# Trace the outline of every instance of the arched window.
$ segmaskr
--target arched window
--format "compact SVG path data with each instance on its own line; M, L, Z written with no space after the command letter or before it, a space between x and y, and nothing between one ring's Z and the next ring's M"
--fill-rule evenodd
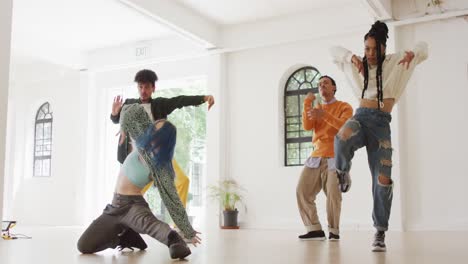
M53 120L52 113L50 110L50 104L46 102L41 106L37 112L35 120L35 129L34 152L34 165L33 175L36 177L49 177L51 174L51 161L52 139L52 122Z
M302 124L302 119L303 103L307 92L318 93L318 83L321 76L318 70L313 67L307 66L297 70L289 76L285 86L284 104L285 144L285 166L299 166L304 164L305 160L309 157L312 150L312 142L311 144L312 131L304 131Z

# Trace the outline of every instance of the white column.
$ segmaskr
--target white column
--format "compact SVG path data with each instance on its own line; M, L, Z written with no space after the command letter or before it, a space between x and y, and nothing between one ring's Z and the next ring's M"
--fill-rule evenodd
M227 152L228 147L227 132L227 121L228 105L227 94L228 90L226 86L226 59L224 54L216 54L209 57L208 78L207 82L208 90L208 94L215 96L215 104L211 110L207 113L207 163L205 186L216 185L221 180L227 177L227 163L228 159ZM207 198L204 215L205 219L206 228L211 228L219 226L221 217L217 216L220 212L219 202L211 199Z
M0 3L0 72L0 220L3 220L3 198L4 188L5 166L6 134L7 128L8 91L9 85L10 50L12 17L12 0L2 0Z

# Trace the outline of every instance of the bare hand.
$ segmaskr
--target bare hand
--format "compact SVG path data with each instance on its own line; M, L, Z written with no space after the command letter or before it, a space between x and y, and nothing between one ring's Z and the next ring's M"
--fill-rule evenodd
M314 108L307 112L308 119L311 120L320 120L324 115L324 110L320 109L318 109Z
M414 52L410 51L405 51L406 54L404 58L400 61L399 61L398 65L403 64L404 67L405 63L407 63L406 68L407 69L408 69L411 62L414 58L415 57Z
M316 97L312 92L308 92L305 99L308 99L312 101L315 101Z
M201 244L201 238L197 235L202 233L199 233L201 232L196 231L196 235L191 239L190 239L192 244L193 244L196 248L197 244Z
M353 55L351 61L353 64L357 69L360 74L363 74L364 72L364 67L362 61L355 55Z
M212 95L208 95L204 97L204 101L208 103L208 110L210 110L210 108L214 105L215 101L213 96Z
M120 136L119 145L122 145L125 141L126 137L126 133L124 131L120 131Z
M123 105L123 99L120 95L115 97L114 98L114 99L112 107L112 114L113 116L117 116L119 113Z

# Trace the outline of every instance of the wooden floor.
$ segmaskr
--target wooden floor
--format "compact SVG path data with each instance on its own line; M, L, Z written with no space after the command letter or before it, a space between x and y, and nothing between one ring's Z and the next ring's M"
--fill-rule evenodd
M429 263L468 263L468 232L387 232L387 242L388 251L384 253L371 252L370 244L373 236L373 232L342 232L342 240L337 242L325 241L301 241L297 239L298 231L258 230L224 230L214 229L202 235L203 239L203 245L192 249L192 255L188 257L187 261L174 261L170 259L167 247L148 237L144 237L149 247L146 251L122 252L110 249L93 255L81 255L76 248L76 242L83 230L79 228L55 228L45 228L25 229L20 231L34 237L29 240L0 240L0 264L21 264L54 263L67 264L78 263L82 264L93 263L191 263L204 264L259 263L263 264L276 263L280 264L299 263L357 263L361 264L370 263L406 263L410 264Z

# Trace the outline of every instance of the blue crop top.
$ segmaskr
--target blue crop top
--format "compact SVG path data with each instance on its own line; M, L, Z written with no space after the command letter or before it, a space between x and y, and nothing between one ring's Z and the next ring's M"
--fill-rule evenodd
M139 159L139 152L135 150L130 153L125 160L122 166L123 172L134 185L140 188L144 188L151 180L149 176L150 175L150 171L146 165Z

